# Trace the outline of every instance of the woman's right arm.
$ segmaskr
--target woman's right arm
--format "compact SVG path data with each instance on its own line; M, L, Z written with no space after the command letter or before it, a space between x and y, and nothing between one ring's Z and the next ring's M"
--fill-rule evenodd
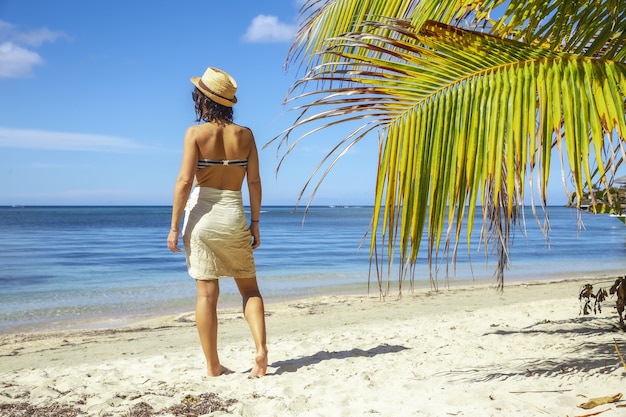
M246 175L249 194L251 218L250 231L253 239L252 244L252 248L255 249L261 244L260 237L259 224L261 208L262 194L262 190L259 164L257 147L252 132L250 132L252 141L251 147L248 156L247 174Z
M172 207L171 225L167 240L168 248L173 252L180 252L181 250L178 246L178 239L180 232L180 225L183 215L185 206L193 184L198 156L196 141L194 135L194 126L187 129L184 139L183 152L183 156L178 176L175 184Z

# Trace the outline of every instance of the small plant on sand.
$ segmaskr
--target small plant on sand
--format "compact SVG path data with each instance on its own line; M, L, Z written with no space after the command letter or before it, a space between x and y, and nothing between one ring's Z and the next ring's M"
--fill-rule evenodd
M592 310L594 314L601 313L601 304L607 299L609 295L616 295L616 307L619 317L619 324L621 329L625 330L625 327L623 314L626 303L626 276L618 277L607 293L607 289L601 288L595 293L591 284L585 284L579 293L579 299L581 303L581 314L586 315L590 314ZM593 300L593 308L592 305L592 298Z
M592 310L594 314L601 313L601 303L605 301L608 296L607 292L604 288L600 288L594 295L592 284L585 284L579 294L579 299L581 302L581 314L586 315L590 315ZM593 307L592 304L592 298L593 300Z

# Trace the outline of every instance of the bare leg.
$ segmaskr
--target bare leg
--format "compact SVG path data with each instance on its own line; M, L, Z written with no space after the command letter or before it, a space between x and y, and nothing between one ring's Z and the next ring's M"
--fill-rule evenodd
M196 280L197 292L196 315L196 324L201 344L207 363L207 371L209 376L219 376L229 370L220 364L217 349L218 322L217 317L217 303L219 295L219 285L218 280Z
M266 374L268 362L268 351L266 343L266 332L263 300L259 290L256 278L236 278L235 280L242 297L244 315L249 325L256 348L255 360L255 364L249 376L254 377L264 376Z

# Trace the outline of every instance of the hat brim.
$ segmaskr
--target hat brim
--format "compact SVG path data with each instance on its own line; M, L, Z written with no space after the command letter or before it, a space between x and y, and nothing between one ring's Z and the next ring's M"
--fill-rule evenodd
M195 77L191 77L190 80L193 85L207 97L213 101L224 106L228 107L232 107L237 101L236 95L232 101L226 99L215 94L210 91L208 91L200 85L201 77Z

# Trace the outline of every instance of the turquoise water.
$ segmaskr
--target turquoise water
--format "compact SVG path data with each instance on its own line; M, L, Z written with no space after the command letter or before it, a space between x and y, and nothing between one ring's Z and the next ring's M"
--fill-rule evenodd
M196 285L186 272L184 255L169 253L165 241L169 227L170 207L0 207L0 332L39 329L76 328L90 326L114 326L132 319L193 310ZM264 207L261 225L262 245L255 253L260 288L268 302L339 292L368 294L369 238L359 248L369 227L372 207L313 207L303 221L302 210L294 213L292 207ZM608 216L583 215L585 229L578 231L576 210L552 206L549 210L551 227L549 244L528 212L526 237L517 231L511 251L511 266L504 281L623 275L626 271L626 228L620 221ZM472 244L470 266L465 242L461 242L456 274L456 280L478 279L492 282L496 259L494 254L487 259L477 241ZM233 280L221 280L221 306L237 305L239 300ZM426 253L420 255L415 277L417 286L429 286ZM439 263L439 277L445 279L445 263Z

